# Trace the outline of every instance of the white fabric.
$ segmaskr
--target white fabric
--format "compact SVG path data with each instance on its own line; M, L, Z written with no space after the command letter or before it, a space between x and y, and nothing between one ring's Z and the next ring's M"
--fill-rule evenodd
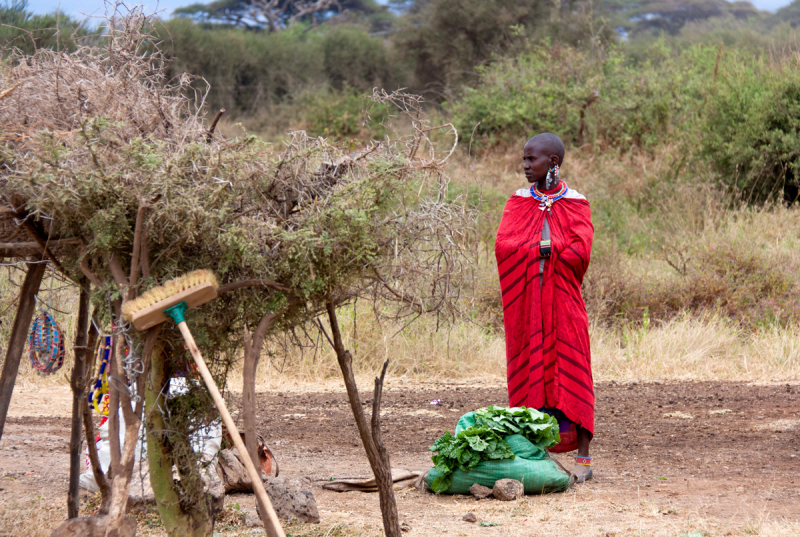
M111 459L109 433L109 419L98 430L100 438L96 443L98 458L103 472L106 473L110 465ZM79 479L79 483L81 487L91 492L95 492L99 490L93 472L89 463L87 453L87 471L80 475ZM121 407L118 414L119 418L119 438L120 446L124 445L125 431L125 421ZM141 443L142 429L140 425L139 436L135 450L135 461L141 460Z
M221 423L217 420L206 426L199 428L191 440L193 451L203 454L202 460L206 462L213 460L221 449L222 433ZM99 429L100 440L96 443L99 461L104 474L108 471L111 459L109 435L109 421L107 420ZM95 480L93 472L89 463L87 454L87 471L80 475L79 482L81 487L91 492L95 492L99 490ZM187 379L183 377L175 377L170 380L169 397L174 397L188 392ZM143 427L140 426L135 452L135 460L139 461L142 457L142 449L144 442ZM120 446L124 445L125 425L122 409L119 409L119 426Z

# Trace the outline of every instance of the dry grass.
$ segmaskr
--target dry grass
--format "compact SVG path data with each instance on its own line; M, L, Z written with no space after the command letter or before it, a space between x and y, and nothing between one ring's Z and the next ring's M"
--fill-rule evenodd
M751 331L738 329L725 319L684 316L667 322L620 330L595 323L591 330L594 377L596 381L710 380L755 381L766 382L799 380L800 376L800 329L772 327ZM355 368L366 390L386 357L390 359L390 383L404 378L429 381L462 379L502 383L506 379L504 338L466 321L435 331L431 323L422 321L392 336L400 327L389 324L380 326L363 312L359 315L357 339L353 337L352 308L345 324L346 344L355 351ZM335 356L323 340L317 350L307 348L302 354L295 349L272 348L273 355L264 357L258 373L257 385L264 390L305 386L305 389L338 389L341 379ZM236 372L230 379L229 387L238 392L241 385L240 375Z
M12 498L4 497L0 498L0 527L5 535L33 537L49 537L53 530L62 520L66 519L66 495L54 496L50 493L43 492L39 494L33 494L28 498Z
M596 380L710 379L767 381L796 380L800 375L800 331L796 327L786 328L771 327L752 332L734 328L730 323L720 319L702 319L686 316L659 325L636 329L626 329L621 332L594 327L592 341L593 365Z

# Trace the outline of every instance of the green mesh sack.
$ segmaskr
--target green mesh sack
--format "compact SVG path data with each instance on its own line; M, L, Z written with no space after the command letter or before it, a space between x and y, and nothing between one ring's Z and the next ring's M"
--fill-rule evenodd
M506 478L518 480L522 483L526 494L538 494L565 491L569 486L569 475L563 471L548 457L546 452L532 443L521 435L509 435L504 438L516 458L493 461L483 461L467 473L457 468L453 473L452 485L443 493L448 494L469 494L469 488L475 483L492 488L497 480ZM473 411L461 417L456 427L455 434L476 424ZM440 474L432 468L425 477L428 487Z

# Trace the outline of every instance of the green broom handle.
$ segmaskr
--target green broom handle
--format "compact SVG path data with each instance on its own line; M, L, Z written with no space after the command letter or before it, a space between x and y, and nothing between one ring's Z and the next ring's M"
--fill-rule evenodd
M234 422L230 414L215 382L182 315L185 310L185 302L183 308L178 308L174 306L164 312L175 320L180 331L220 414L223 422L231 435L233 442L239 453L253 484L253 488L257 499L261 505L262 519L269 537L286 537L284 532L265 489L259 473L256 469Z

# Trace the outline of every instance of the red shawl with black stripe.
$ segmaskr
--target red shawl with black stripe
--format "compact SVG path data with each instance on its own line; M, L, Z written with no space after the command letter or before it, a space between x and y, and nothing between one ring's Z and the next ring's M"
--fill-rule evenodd
M587 315L581 292L582 281L589 264L593 233L589 203L573 190L568 195L554 203L547 217L551 232L552 252L545 266L540 285L539 249L545 213L534 198L514 194L506 204L497 236L495 248L503 299L507 360L507 374L510 406L524 406L537 409L545 407L559 409L573 422L594 434L594 397Z

